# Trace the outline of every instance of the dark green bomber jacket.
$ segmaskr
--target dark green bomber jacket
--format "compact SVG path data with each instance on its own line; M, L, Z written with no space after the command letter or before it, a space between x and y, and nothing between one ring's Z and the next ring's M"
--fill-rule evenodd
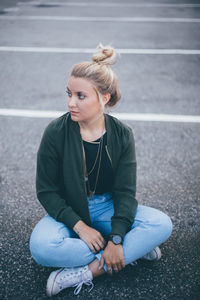
M85 182L84 177L83 144L80 132L80 128L77 122L72 121L69 112L54 120L46 127L38 150L37 157L36 188L38 199L49 215L72 229L79 220L83 220L87 225L91 226L91 221L89 213ZM135 198L136 192L136 163L134 137L131 128L121 122L112 116L105 114L105 123L107 134L107 153L111 162L114 172L114 182L112 194L114 205L114 214L111 219L112 229L110 234L119 234L123 238L125 234L129 231L133 222L138 203Z

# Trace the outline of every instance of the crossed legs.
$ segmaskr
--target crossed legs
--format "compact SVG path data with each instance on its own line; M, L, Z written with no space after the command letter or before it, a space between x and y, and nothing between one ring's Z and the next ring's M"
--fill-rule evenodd
M46 216L41 219L35 227L30 238L30 249L32 256L37 263L44 266L55 267L78 267L88 265L93 271L94 276L98 276L98 266L103 250L96 254L92 252L85 242L80 239L73 230L68 229L63 223L58 222L47 214ZM126 265L140 258L165 241L171 235L172 229L172 223L169 217L161 211L150 207L139 205L136 213L135 220L130 231L125 236L123 244L124 259ZM111 200L105 209L99 209L98 213L92 218L92 227L100 231L104 237L105 236L109 235L111 228L111 217L113 214L113 205ZM107 271L106 265L104 265L104 270Z

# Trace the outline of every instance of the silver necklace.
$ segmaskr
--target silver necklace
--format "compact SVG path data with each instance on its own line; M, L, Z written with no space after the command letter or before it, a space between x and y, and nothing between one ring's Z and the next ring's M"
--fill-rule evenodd
M103 136L101 136L99 144L97 153L94 164L89 172L87 172L87 176L89 176L93 171L96 165L98 158L101 146L101 141L102 143Z
M90 198L91 197L93 201L96 189L99 176L100 169L102 156L103 140L103 134L100 139L100 140L96 157L94 164L89 172L88 173L86 163L85 150L83 145L84 157L84 165L85 181L88 188ZM93 171L97 163L98 158L99 156L99 160L97 174L95 182L95 185L93 191L91 190L89 180L89 176Z
M103 137L100 142L99 149L100 147L99 156L100 154L98 168L96 177L95 184L93 191L91 190L89 180L89 176L86 177L88 178L87 182L89 194L93 201L94 199L94 197L96 189L99 176L100 169L101 163L102 154L103 142ZM97 158L98 160L98 155Z

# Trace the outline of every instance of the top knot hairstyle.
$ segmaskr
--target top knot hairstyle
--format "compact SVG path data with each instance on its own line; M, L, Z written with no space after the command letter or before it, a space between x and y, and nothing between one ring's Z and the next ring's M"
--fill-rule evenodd
M93 54L92 59L93 62L100 63L100 64L109 66L115 64L117 56L117 54L115 50L110 46L105 46L105 47L101 44L99 44L96 49L97 50L95 54Z
M110 93L110 99L106 105L106 106L111 107L115 105L121 99L121 94L118 85L118 79L116 75L110 66L115 64L118 54L115 49L110 46L104 46L101 44L99 44L96 49L96 52L93 54L91 62L84 62L75 64L71 72L71 76L88 79L94 86L99 96L99 93L103 95Z

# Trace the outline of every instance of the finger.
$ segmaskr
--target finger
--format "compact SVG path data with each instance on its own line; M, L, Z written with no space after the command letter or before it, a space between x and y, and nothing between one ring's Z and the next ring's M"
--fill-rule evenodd
M118 263L118 267L120 271L121 270L126 267L125 266L124 260L122 257Z
M119 264L117 264L118 271L121 271L122 270L122 266L119 262Z
M106 240L102 237L102 239L101 240L104 245L106 244Z
M98 251L100 251L101 248L97 242L96 243L94 242L93 244L94 248Z
M120 263L123 269L124 267L125 269L125 263L123 258L120 262Z
M100 249L103 249L105 245L102 241L98 241L98 246L99 244Z
M91 244L90 242L89 247L92 251L92 252L96 254L96 252L97 252L92 243Z
M105 244L106 242L102 235L101 234L100 239L101 243Z
M115 271L117 273L119 270L118 266L119 265L115 264L113 266L114 273Z
M112 276L112 268L111 264L107 264L108 274Z

